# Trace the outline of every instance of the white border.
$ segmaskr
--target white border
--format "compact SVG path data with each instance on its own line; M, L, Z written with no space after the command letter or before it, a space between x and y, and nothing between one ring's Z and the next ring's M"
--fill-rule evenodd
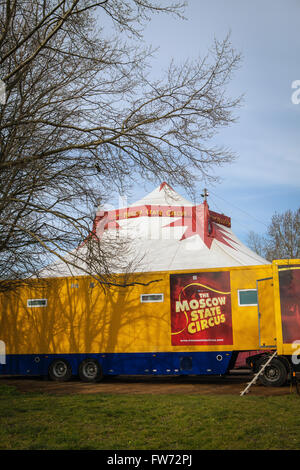
M163 302L164 300L164 294L162 293L153 293L149 294L141 294L140 297L140 302L143 303L150 303ZM161 296L161 300L143 300L143 296L151 296L154 295L159 295Z
M238 292L238 304L241 308L242 307L257 306L258 304L258 300L257 303L247 304L241 304L240 301L240 292L250 291L254 291L257 292L257 289L239 289Z
M42 299L30 298L32 299L27 299L27 307L30 308L34 308L45 307L47 306L47 299ZM43 305L29 305L29 301L30 302L33 301L45 301L46 303Z

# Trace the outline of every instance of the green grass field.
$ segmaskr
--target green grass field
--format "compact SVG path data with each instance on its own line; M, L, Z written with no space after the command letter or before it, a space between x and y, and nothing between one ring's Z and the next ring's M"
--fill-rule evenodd
M275 449L282 450L300 450L300 396L295 393L283 396L257 397L249 395L243 397L230 395L219 396L189 395L105 395L101 394L89 395L67 395L61 396L38 393L21 393L11 386L1 385L0 390L0 449L29 450L92 450L148 450L247 450Z

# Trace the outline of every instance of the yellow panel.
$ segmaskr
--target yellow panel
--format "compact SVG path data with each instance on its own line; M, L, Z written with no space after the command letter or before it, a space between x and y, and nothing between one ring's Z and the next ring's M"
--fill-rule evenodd
M2 306L0 316L0 339L5 341L7 354L87 353L148 352L242 350L259 349L257 307L239 307L238 302L238 289L256 289L256 279L270 277L271 267L267 266L245 267L199 270L199 272L230 272L233 344L172 346L171 337L170 289L170 272L141 273L132 275L127 281L141 283L126 287L114 287L105 290L93 279L87 276L32 281L29 285L16 289L14 293L1 296ZM141 303L140 294L164 293L164 302ZM47 307L27 307L28 298L47 298ZM191 270L184 273L195 273ZM123 278L119 277L120 284Z
M276 347L276 328L275 323L274 300L274 289L273 278L269 278L267 279L262 279L257 281L258 304L259 314L259 339L260 347Z
M236 350L255 350L259 349L258 316L257 306L239 306L238 301L238 291L244 289L256 289L256 279L268 277L272 272L272 265L266 265L264 266L250 267L240 268L232 271L231 273L233 324L234 340L234 346Z

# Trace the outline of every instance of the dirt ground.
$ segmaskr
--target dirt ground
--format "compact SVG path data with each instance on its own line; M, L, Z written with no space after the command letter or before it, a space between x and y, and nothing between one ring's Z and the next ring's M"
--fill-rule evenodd
M185 376L169 377L149 377L125 376L109 377L98 383L85 383L75 378L67 382L55 382L38 377L15 377L4 376L0 378L0 385L3 384L14 386L20 391L25 392L40 392L50 394L93 394L97 393L110 394L175 394L224 395L231 394L239 396L251 380L253 376L245 371L231 374L225 377L189 377ZM249 395L254 396L272 396L284 395L292 393L297 394L295 385L288 384L282 387L265 387L259 384L255 384L250 388Z

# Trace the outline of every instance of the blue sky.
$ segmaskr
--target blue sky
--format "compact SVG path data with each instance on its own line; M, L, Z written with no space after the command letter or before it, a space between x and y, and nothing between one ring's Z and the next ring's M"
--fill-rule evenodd
M300 2L296 0L225 0L189 0L185 14L186 21L163 15L155 16L145 30L145 41L155 47L159 47L152 64L154 73L159 75L160 71L165 68L172 58L180 63L187 58L193 59L206 54L215 37L221 41L231 30L231 41L234 48L241 52L243 60L230 85L229 92L232 96L245 95L243 105L237 112L239 118L238 122L220 132L216 138L218 144L230 147L237 156L235 163L215 169L215 174L223 179L221 183L208 187L210 193L209 202L211 210L223 212L232 218L233 231L245 242L251 229L259 233L264 233L275 211L282 212L288 209L294 210L299 207L300 193L300 104L292 104L292 82L300 79ZM134 188L130 197L130 203L143 196L145 191L151 191L154 187L146 185L145 188ZM184 188L173 188L185 196Z

